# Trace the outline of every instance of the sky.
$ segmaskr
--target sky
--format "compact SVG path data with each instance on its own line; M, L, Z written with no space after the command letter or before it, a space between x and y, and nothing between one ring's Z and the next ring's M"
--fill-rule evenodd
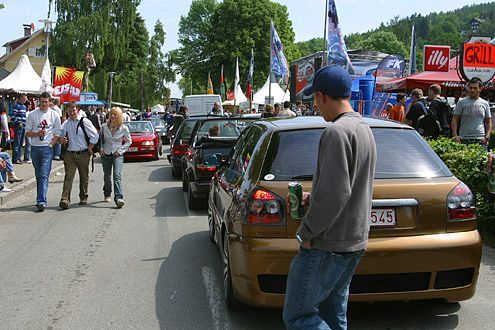
M396 16L403 18L410 16L415 13L427 14L431 12L450 11L467 5L491 2L486 0L416 0L412 2L408 0L335 0L342 31L346 34L368 31L379 27L382 22L387 23ZM6 42L21 37L23 33L22 24L34 23L37 29L43 25L37 21L47 17L48 7L48 0L0 0L6 7L0 11L0 41L2 45ZM155 22L159 19L164 25L167 35L164 47L165 52L180 47L177 40L178 26L181 15L186 17L192 0L142 0L138 10L146 21L146 25L151 36ZM272 0L287 6L292 23L296 41L303 41L318 37L323 37L326 0ZM180 97L181 93L175 84L171 84L172 97ZM56 21L56 16L52 13L50 19ZM0 55L6 53L3 48Z

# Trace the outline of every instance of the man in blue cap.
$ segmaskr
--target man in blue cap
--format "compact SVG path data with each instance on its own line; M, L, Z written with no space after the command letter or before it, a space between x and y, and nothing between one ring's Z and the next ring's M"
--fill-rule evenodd
M283 314L284 323L288 329L347 329L346 314L350 283L357 265L367 246L372 202L373 181L376 159L376 151L375 142L370 128L363 120L359 113L354 112L349 100L351 93L351 78L346 70L335 65L322 68L316 74L312 85L306 88L304 92L307 96L313 94L314 101L324 119L333 123L324 130L319 143L318 160L311 193L303 193L303 205L309 206L296 235L300 245L300 250L291 263L288 277Z

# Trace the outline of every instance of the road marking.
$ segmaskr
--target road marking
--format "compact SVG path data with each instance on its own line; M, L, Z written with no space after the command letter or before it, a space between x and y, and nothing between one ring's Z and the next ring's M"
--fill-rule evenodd
M227 310L222 298L221 292L222 288L218 284L214 270L210 267L206 266L202 268L202 274L212 318L213 319L214 329L218 330L223 329L227 330L232 329L230 318Z

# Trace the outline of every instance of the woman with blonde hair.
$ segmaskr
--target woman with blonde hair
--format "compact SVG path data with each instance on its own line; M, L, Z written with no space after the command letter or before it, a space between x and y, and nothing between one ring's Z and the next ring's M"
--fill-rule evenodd
M118 107L115 107L110 110L108 121L101 126L102 142L101 152L100 150L104 175L104 186L103 188L105 201L109 203L112 190L112 186L111 177L113 168L113 180L114 198L117 208L122 208L124 205L123 192L121 179L121 175L124 159L123 154L128 149L132 142L131 136L128 128L123 122L122 110Z

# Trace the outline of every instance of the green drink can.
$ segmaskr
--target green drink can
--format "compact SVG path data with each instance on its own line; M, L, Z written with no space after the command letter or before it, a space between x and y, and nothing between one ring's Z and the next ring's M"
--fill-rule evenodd
M301 206L302 198L302 186L300 182L296 181L291 181L293 182L289 182L288 187L289 193L290 209L291 217L295 219L298 219L302 217L302 204Z

